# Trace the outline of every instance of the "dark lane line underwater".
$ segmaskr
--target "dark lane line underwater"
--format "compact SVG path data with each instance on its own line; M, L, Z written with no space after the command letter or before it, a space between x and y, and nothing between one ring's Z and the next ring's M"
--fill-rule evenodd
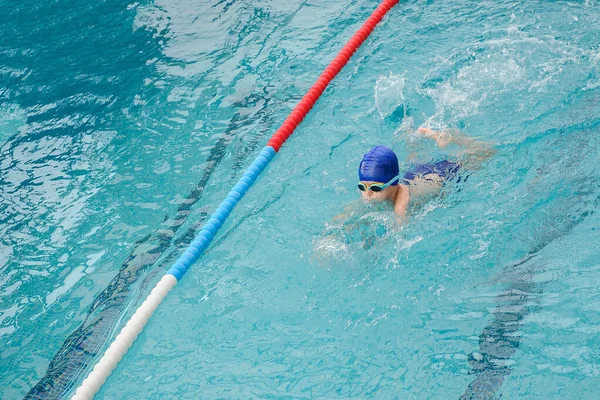
M45 164L48 158L76 153L81 144L76 138L99 128L109 129L112 119L120 120L114 114L131 103L139 86L124 85L122 81L142 80L154 75L154 67L146 62L162 53L153 32L145 29L131 30L135 12L124 12L125 6L109 1L80 6L83 13L91 18L97 14L112 15L111 28L84 29L80 32L82 40L75 43L64 43L66 54L73 54L77 59L51 57L44 63L34 64L43 70L29 70L26 80L16 74L4 75L0 97L7 101L18 103L27 113L28 131L14 135L2 144L2 160L9 163L0 176L0 183L5 189L13 185L6 173L18 163L15 153L19 148L63 137L71 138L65 148L48 150L53 154L36 161ZM270 105L266 91L263 95L252 95L234 105L239 111L232 119L226 131L211 150L201 180L180 206L174 219L165 219L162 228L138 242L135 248L111 283L94 299L84 323L70 335L51 361L46 374L29 392L25 398L61 398L96 354L110 334L127 303L132 287L149 265L154 264L164 250L168 248L179 228L183 225L193 206L200 199L206 184L225 154L228 146L241 128L247 125L250 119L260 120ZM31 46L34 41L40 48L24 55L14 56L0 62L15 68L29 68L29 57L44 53L44 42L33 40L38 35L50 35L49 30L63 30L62 24L57 22L47 28L16 34L21 27L17 22L21 12L31 12L25 5L13 8L15 24L7 26L17 40L28 41L22 47ZM105 59L97 55L104 50L111 61L111 71L95 66ZM49 4L36 7L40 14L54 14L56 5ZM47 82L47 75L57 71L73 71L60 74L51 86ZM97 69L117 78L107 82L94 74ZM20 219L11 215L10 208L3 208L3 220ZM40 92L26 89L30 85L44 87ZM55 122L66 119L73 122L65 125ZM80 76L74 83L69 80L69 76ZM86 98L78 93L94 93ZM246 150L252 152L256 145L250 145ZM80 18L79 22L84 25L87 18ZM84 58L85 64L74 62ZM73 21L62 19L64 25ZM260 103L261 108L258 112L254 110ZM261 135L267 130L257 129Z
M48 41L43 41L44 31L38 31L34 39L42 44L40 50L6 57L9 52L0 51L0 100L20 105L25 111L29 128L25 133L16 134L4 144L0 143L0 162L4 163L0 172L0 186L11 188L0 195L0 247L4 241L12 241L16 248L24 247L19 237L13 234L21 229L15 221L21 221L29 235L23 241L37 245L43 239L37 239L35 233L48 236L55 221L43 215L40 206L46 198L29 196L38 184L49 182L58 197L63 196L61 183L52 181L49 172L42 176L34 169L56 161L60 167L53 170L63 173L81 193L106 183L108 173L114 165L117 171L119 157L115 160L107 144L103 148L85 144L84 137L107 143L120 141L115 147L116 152L124 152L119 146L124 143L123 148L130 149L134 147L127 142L124 135L142 136L144 128L123 129L122 109L130 109L129 123L134 123L139 114L153 113L158 109L146 100L156 98L152 84L143 88L142 81L163 78L155 68L155 58L161 62L166 57L161 49L163 40L169 40L166 34L134 24L136 4L128 4L118 0L102 0L98 3L68 4L73 7L87 10L77 25L81 29L74 33L75 41L56 42L53 46L65 56L56 58L56 52L48 51ZM156 279L163 269L187 245L207 216L202 207L211 208L208 199L216 181L238 178L239 171L246 166L246 157L253 155L272 125L272 113L278 106L292 102L294 96L283 92L275 85L258 94L240 94L227 105L227 111L214 135L203 144L201 156L194 173L183 190L170 190L167 196L176 196L177 202L171 202L167 212L161 211L152 220L141 214L140 222L153 221L144 227L143 233L136 236L135 232L124 239L123 253L116 257L110 253L103 257L111 258L108 264L110 274L102 278L101 273L107 269L92 268L101 284L92 288L87 298L78 298L85 287L77 293L69 292L76 297L74 302L79 301L85 303L75 312L77 319L69 321L67 314L59 314L67 327L64 331L48 326L47 322L55 322L57 311L62 305L43 300L45 288L39 288L40 298L39 304L53 308L35 322L28 322L30 315L21 315L18 322L27 328L16 331L19 337L13 338L8 354L7 371L13 367L20 372L30 374L17 384L11 382L14 378L6 379L14 393L18 390L19 397L28 392L25 399L44 399L65 398L84 373L88 372L123 319ZM521 126L539 132L534 141L544 141L550 137L561 136L561 140L552 141L548 146L538 146L531 152L537 156L546 151L558 160L565 173L557 173L560 167L548 166L552 173L550 178L546 166L530 173L537 175L555 188L559 198L532 182L531 192L525 193L528 210L511 221L508 230L516 239L518 250L510 249L513 253L495 264L493 273L499 275L494 283L502 284L500 291L495 288L486 300L492 302L483 318L475 321L468 328L470 335L460 356L469 355L470 375L463 374L459 376L456 370L446 370L443 379L432 378L433 384L423 388L421 393L417 395L418 384L411 388L411 396L420 396L426 398L446 383L454 381L456 398L462 393L461 400L497 398L503 389L514 389L513 379L517 374L515 365L520 365L519 346L525 347L527 340L523 333L528 324L528 318L538 310L549 290L546 280L540 283L539 277L552 263L548 250L561 243L561 239L589 221L589 217L595 210L599 202L598 180L589 176L579 179L565 175L569 169L590 169L580 166L585 162L578 159L582 152L572 151L587 144L586 136L598 135L598 124L572 125L565 129L547 130L547 125L540 129L540 118L561 118L566 104L560 104ZM343 388L360 383L362 377L370 375L396 381L400 385L411 382L412 367L408 367L408 375L385 370L389 359L397 354L388 349L380 354L382 358L364 356L367 352L361 352L358 345L348 340L358 336L360 328L332 331L331 338L312 323L319 315L318 302L323 302L328 297L312 297L305 302L299 301L301 307L314 299L314 307L306 315L312 317L309 323L294 321L295 317L303 317L304 309L294 316L291 312L285 316L283 327L287 329L297 323L301 327L295 341L277 343L271 347L262 347L262 342L275 337L279 314L288 311L283 308L254 307L262 300L274 298L256 290L252 298L238 301L250 317L255 317L258 330L251 332L251 326L238 321L239 332L218 332L227 340L221 341L232 348L239 345L242 358L231 351L230 359L217 339L200 344L200 350L206 350L207 358L213 356L229 363L221 362L208 366L193 365L187 357L193 353L196 342L190 339L190 347L182 340L177 343L185 354L173 363L193 372L193 384L198 384L199 389L191 388L200 397L222 396L233 387L241 391L255 384L263 397L278 391L282 393L287 389L296 396L318 397L319 383L314 382L315 377L323 377L322 387L333 383ZM27 37L29 29L39 29L30 22L21 26L19 20L29 18L33 21L40 22L31 16L38 13L56 17L44 21L52 30L52 36L56 37L73 22L72 16L63 24L62 19L68 13L61 3L55 2L38 5L12 2L4 7L24 15L10 20L6 24L10 29L0 28L0 50L12 34L16 39ZM124 374L118 373L110 384L114 388L111 393L121 393L125 380L140 382L139 393L155 393L155 397L165 395L141 383L148 375L155 374L147 358L142 358L138 365L150 365L147 370L131 368L135 363L128 364ZM276 187L272 188L265 206L247 211L233 222L227 232L223 232L213 243L212 249L229 240L232 233L251 216L259 214L266 208L274 204L282 197L277 191L283 193L290 184L282 180ZM40 249L40 267L31 266L16 259L6 270L0 263L0 271L12 273L29 268L42 272L46 269L52 273L66 264L52 265L52 258L46 257L51 250ZM82 152L86 150L106 162L86 175L84 170L75 166ZM321 350L328 351L338 345L341 350L355 351L351 358L366 363L359 366L348 365L346 369L337 366L337 359L343 359L341 352L315 356ZM441 72L441 78L425 88L435 88L451 80L457 69L463 70L463 64L450 61L447 73ZM54 334L53 341L35 338L32 342L19 342L25 335L35 336L35 331L29 330L29 326ZM99 32L97 15L114 15L109 27ZM378 328L364 328L360 334L365 334L366 339L388 322L388 327L397 326L389 321L397 318L392 315L388 321L383 321ZM381 384L374 380L365 384L368 395L380 396L383 391L377 392ZM214 318L198 323L191 328L203 328L213 323L216 327L229 321ZM171 389L170 383L159 382L166 376L158 370L154 378L162 391ZM25 356L13 356L9 353L20 345L28 353L29 363L21 362ZM235 370L240 360L258 366L254 371ZM233 9L243 3L224 0L210 3ZM103 63L108 63L108 74L116 77L115 81L98 81L107 67ZM31 174L22 181L17 181L11 170L18 170ZM147 106L131 106L140 90ZM24 285L31 287L43 279L25 276ZM245 343L228 339L237 334L249 332ZM362 291L347 289L354 295L347 304L351 307L354 299L361 300ZM382 338L392 340L400 335L398 330L389 329L389 338L384 331ZM107 134L108 139L101 139L98 134L100 130L117 132L117 138ZM416 337L406 341L425 346L434 346ZM78 68L73 53L89 60ZM478 55L474 54L463 63L477 66ZM268 288L288 288L274 278ZM270 367L281 367L280 372L272 373L264 368L266 360ZM261 18L252 18L257 30L264 29ZM116 240L111 238L112 242L107 246L108 241L98 245L114 250ZM408 363L407 359L398 361L397 371L401 371ZM4 73L3 64L14 66L16 72ZM380 344L364 340L365 344L375 349L383 348ZM240 39L235 43L229 45L236 48L249 43ZM220 375L228 365L234 366L227 376ZM468 361L465 357L460 360L460 367L463 372ZM288 269L282 269L285 277L296 277ZM79 260L69 259L67 267L72 268ZM108 201L105 207L114 209L118 203ZM19 70L27 71L30 63L35 70L19 75ZM72 237L82 233L82 229L68 232ZM27 252L18 249L15 254L30 257ZM104 195L103 200L117 199L116 195ZM378 306L384 307L387 300L383 295ZM410 334L423 332L427 329L417 328ZM197 333L192 329L185 329L191 336ZM260 358L255 355L254 347L260 350ZM157 122L163 122L168 118L156 117ZM265 310L271 311L273 315L264 317ZM77 218L86 217L86 212L80 212ZM126 6L133 6L133 11L124 11ZM417 280L407 285L421 284L422 280ZM41 345L47 345L46 352L40 351ZM246 7L253 8L256 4L248 2ZM249 285L244 288L248 293L253 287ZM420 371L425 375L434 376L428 371ZM426 6L409 2L409 6ZM369 61L360 65L368 69ZM592 134L577 136L581 132L588 132ZM215 99L223 93L215 91ZM198 80L204 82L208 73ZM176 398L178 392L172 391L171 395ZM520 213L520 207L515 207L515 213ZM104 206L96 197L94 202ZM277 54L270 54L270 58L277 58ZM492 119L490 127L497 127ZM281 295L292 296L282 290ZM172 369L172 365L165 364L165 368ZM344 376L328 374L348 373ZM75 75L77 82L69 81ZM315 224L319 222L310 221L306 225ZM100 191L111 191L105 188L100 187ZM44 150L42 156L36 148ZM290 361L296 353L301 355ZM313 7L321 5L308 2ZM25 44L14 47L27 48ZM141 139L136 144L146 144ZM348 8L356 2L348 2ZM354 91L356 82L351 81ZM77 246L85 241L76 241ZM321 185L310 185L312 189ZM164 221L158 225L165 213ZM566 269L569 261L564 260ZM496 236L501 243L504 239ZM567 160L559 160L566 155ZM104 394L108 398L115 395ZM55 286L61 283L50 282ZM290 284L298 286L297 281ZM94 239L102 236L98 233ZM484 279L486 283L490 273ZM384 39L379 39L379 46ZM34 62L34 57L41 62ZM328 274L333 276L337 271Z
M599 124L596 120L592 125L584 128L578 126L569 128L569 136L575 137L570 143L560 142L550 148L554 148L559 165L551 167L557 171L589 172L589 176L574 177L558 172L561 182L556 182L554 188L562 196L547 204L534 205L533 210L515 229L513 236L518 241L523 239L535 239L535 244L531 251L519 261L505 268L497 279L500 283L508 283L508 287L495 298L496 306L492 317L479 337L479 350L469 355L469 363L474 377L459 400L483 400L496 398L506 377L511 373L511 360L521 343L521 330L525 318L537 309L544 287L544 282L535 282L534 277L546 269L550 258L544 254L544 249L554 242L566 236L595 211L600 204L599 181L593 174L594 167L583 163L594 158L584 156L585 152L595 152L594 146L590 146L591 135L585 135L586 131L597 132ZM544 199L533 187L532 196ZM567 136L564 131L558 130L559 136ZM540 176L548 173L548 171L537 171ZM557 196L553 192L546 196ZM551 135L557 131L547 133Z
M80 326L70 334L49 364L47 372L25 397L26 399L43 398L63 398L104 345L132 299L131 295L133 290L151 281L156 270L144 275L150 266L163 266L186 246L206 217L206 213L197 213L201 218L177 238L177 233L186 222L194 206L201 198L207 183L229 150L233 140L249 126L254 126L251 136L236 152L232 176L245 165L246 156L253 153L262 142L272 125L270 119L274 105L297 101L295 90L286 93L279 90L273 102L269 84L261 93L253 94L229 106L236 111L225 132L216 142L211 149L199 182L179 206L174 218L167 217L155 232L136 242L134 249L121 266L118 273L90 305L87 316ZM3 153L9 154L24 141L38 141L49 135L73 135L79 131L86 132L96 129L99 123L110 124L114 117L107 112L114 110L118 112L131 102L136 93L137 85L131 94L123 92L123 83L117 79L111 87L102 86L103 94L98 98L115 99L107 103L103 101L89 104L74 95L68 96L64 90L98 92L92 75L87 81L91 86L73 85L67 81L70 74L63 74L65 81L59 80L45 99L40 96L20 96L16 99L10 98L10 90L0 93L29 111L26 124L41 128L36 132L31 128L26 136L16 134L2 146ZM140 81L155 74L153 63L149 65L148 60L159 57L164 58L160 50L158 32L137 28L133 32L149 35L144 39L133 37L135 46L112 43L117 37L121 42L129 39L135 11L123 12L124 6L110 1L91 5L82 5L88 16L114 14L111 25L127 30L111 36L89 29L85 35L93 36L95 40L79 40L67 53L102 62L102 57L98 57L98 49L108 49L112 51L124 47L131 48L134 54L142 52L137 47L146 48L150 42L154 45L152 54L141 60ZM44 76L52 71L68 71L61 63L65 60L57 59L54 66L51 62L45 64L47 70L40 74L38 85L43 86ZM63 118L72 118L82 114L81 125L62 127L55 122ZM131 60L124 59L121 66L117 58L113 64L115 75L123 71L127 72ZM91 62L85 69L89 74L102 69ZM50 4L43 13L51 15L56 13ZM51 107L39 107L41 103L59 105ZM21 80L17 79L6 86L19 84ZM63 30L63 25L59 24L52 29ZM218 65L202 74L209 75ZM28 91L19 89L13 92L20 94ZM85 75L74 71L72 75ZM87 46L95 41L97 46ZM224 13L229 8L230 4L225 6ZM26 12L28 8L16 9ZM82 50L78 45L86 45ZM93 53L85 56L86 51ZM176 247L168 253L164 252Z
M109 129L121 119L119 115L122 109L130 106L144 80L156 76L154 64L147 61L158 58L165 60L158 42L164 33L150 29L130 29L134 25L135 7L126 12L127 3L105 1L73 7L87 16L78 21L84 27L88 17L92 18L98 15L111 15L110 27L95 25L96 29L84 29L75 43L63 43L69 56L64 59L53 57L41 64L44 70L29 72L26 80L15 74L10 75L0 88L0 98L19 104L27 113L28 131L14 135L2 145L2 157L4 161L14 159L11 165L17 162L16 150L21 146L41 142L47 138L70 137L70 146L60 150L67 156L80 146L77 137L101 128ZM201 198L207 183L223 159L230 149L232 142L253 125L253 131L236 152L232 174L236 175L248 155L253 153L269 131L272 123L273 106L295 100L296 94L279 93L274 102L270 92L271 85L261 92L251 94L227 107L236 110L225 131L212 146L199 182L179 206L174 217L167 217L155 232L136 242L132 251L108 286L100 292L89 307L86 318L76 330L71 333L52 359L44 376L27 392L26 399L46 399L63 398L105 344L132 298L133 291L151 280L160 269L144 274L151 266L163 266L185 246L206 217L206 213L195 213L201 218L180 236L175 237L192 212L192 208ZM44 52L45 41L32 39L36 35L51 35L42 29L18 33L15 37L41 44L40 54ZM8 27L14 32L27 28L17 24L30 9L23 6L13 8L15 24ZM104 58L111 58L110 71L116 79L109 81L110 85L93 75L97 71L105 71ZM28 58L34 51L21 59L10 58L10 64L0 58L1 64L26 68L31 63ZM37 10L41 15L55 15L58 4L38 5ZM72 22L69 17L50 25L51 32L67 30L63 25ZM47 85L46 76L61 70L60 78L52 85ZM221 65L217 63L204 72L203 77L212 73ZM27 86L35 85L45 88L41 92L27 90ZM0 181L3 185L11 183L3 171ZM65 119L74 122L65 126L56 122ZM70 76L77 76L81 79L74 83L68 80ZM88 98L78 93L93 93ZM164 254L168 249L175 247L170 253ZM104 50L107 57L99 57ZM18 47L28 47L29 42ZM45 158L38 161L45 163Z
M161 227L151 234L137 242L134 249L123 263L119 272L110 283L96 298L90 307L88 315L80 327L68 337L49 365L47 373L26 395L25 399L41 399L60 398L70 390L80 375L103 349L105 344L130 301L130 295L134 286L149 268L154 265L156 272L161 272L160 267L164 265L174 256L180 252L181 248L176 248L164 259L157 262L172 245L186 246L206 217L207 213L202 213L200 219L180 237L176 238L177 233L187 220L192 211L192 207L201 199L208 182L226 154L229 146L240 130L250 123L265 118L271 107L270 101L262 96L253 95L234 105L238 111L234 116L227 130L212 148L200 181L180 205L174 218L166 217ZM263 128L255 141L256 145L268 132L268 128ZM258 103L262 107L255 113L241 112L246 110L255 108ZM247 146L247 152L252 152L255 146ZM241 153L237 156L243 158L246 154Z

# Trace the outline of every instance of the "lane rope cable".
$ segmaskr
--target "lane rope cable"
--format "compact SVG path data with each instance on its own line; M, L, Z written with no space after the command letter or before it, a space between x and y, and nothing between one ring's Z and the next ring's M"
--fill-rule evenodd
M312 108L328 85L347 63L351 57L367 38L389 10L398 3L398 0L384 0L346 44L292 111L251 164L237 183L208 220L183 254L179 257L153 289L146 299L134 313L86 378L78 388L71 400L88 400L93 398L133 344L160 303L209 246L218 231L237 204L257 179L258 175L262 172Z

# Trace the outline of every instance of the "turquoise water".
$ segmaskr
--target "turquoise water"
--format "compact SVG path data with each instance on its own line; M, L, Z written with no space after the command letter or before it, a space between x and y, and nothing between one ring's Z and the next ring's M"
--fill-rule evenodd
M449 398L594 399L599 383L600 260L597 225L600 88L599 6L598 2L438 2L410 1L395 7L344 69L228 220L210 249L173 290L96 398L310 398L445 399ZM376 6L368 1L319 2L297 1L134 2L73 0L67 4L52 2L0 3L6 18L0 29L0 372L2 398L66 398L81 381L123 323L216 206L329 61ZM495 144L497 154L465 181L446 185L443 196L411 210L408 224L399 230L390 228L390 213L368 210L366 235L381 237L368 247L361 237L325 237L337 228L332 218L357 202L356 168L364 151L377 143L392 146L403 160L433 161L448 156L412 133L421 124L460 130ZM187 197L191 210L179 207Z

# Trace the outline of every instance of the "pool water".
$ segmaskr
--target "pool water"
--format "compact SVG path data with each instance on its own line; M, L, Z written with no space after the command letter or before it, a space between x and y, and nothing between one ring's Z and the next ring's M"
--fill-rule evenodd
M226 222L210 249L171 292L98 395L97 399L162 398L527 399L595 399L600 385L600 253L598 249L600 120L600 4L592 0L575 2L407 1L394 7L335 80ZM135 1L2 2L5 22L0 27L0 398L69 398L124 323L236 181L327 64L377 5L369 1ZM422 123L437 129L454 129L494 144L497 153L479 169L463 172L463 180L446 184L441 195L411 209L407 224L397 228L390 212L360 205L355 171L363 154L377 143L393 147L405 169L414 161L429 162L456 156L456 147L443 151L413 132ZM345 224L359 224L359 230L344 234L344 223L333 219L348 207L355 212Z

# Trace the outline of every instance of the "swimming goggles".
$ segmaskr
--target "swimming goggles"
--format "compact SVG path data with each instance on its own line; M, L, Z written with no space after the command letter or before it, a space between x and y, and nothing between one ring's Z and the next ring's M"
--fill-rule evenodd
M382 191L391 185L395 180L399 179L400 175L397 175L385 184L378 182L373 183L367 186L367 185L361 182L358 183L358 188L361 192L362 191L370 190L374 192L380 192Z

